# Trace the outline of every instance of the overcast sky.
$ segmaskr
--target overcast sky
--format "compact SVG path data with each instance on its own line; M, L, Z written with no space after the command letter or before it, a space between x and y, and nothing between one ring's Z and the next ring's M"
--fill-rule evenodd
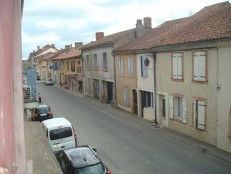
M206 6L220 2L224 2L224 0L25 0L24 5L22 23L22 53L23 59L27 59L29 57L29 53L37 50L37 45L41 48L47 44L54 44L58 49L63 48L68 44L74 44L74 42L82 42L85 44L95 40L95 32L104 32L105 36L122 31L135 28L137 18L138 19L142 19L145 17L152 17L152 26L155 27L159 25L165 21L170 20L187 17L197 12Z

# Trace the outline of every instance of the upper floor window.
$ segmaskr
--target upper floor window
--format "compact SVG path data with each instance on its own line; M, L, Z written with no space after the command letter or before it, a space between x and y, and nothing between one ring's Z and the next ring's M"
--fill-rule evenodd
M206 105L205 101L198 100L194 100L193 103L193 126L198 129L205 130L206 126L206 120L205 122L206 118L205 120L206 114Z
M124 62L122 57L119 57L118 61L119 69L119 74L120 76L124 76Z
M103 71L108 71L107 60L107 52L103 52Z
M71 72L75 72L75 61L71 61Z
M177 96L169 96L169 118L171 118L175 119L184 123L186 123L186 98L181 97Z
M128 57L128 75L129 77L133 77L134 73L133 75L133 59L130 57Z
M69 71L70 67L69 69L69 61L66 62L67 67L67 71Z
M183 79L183 58L182 53L173 53L172 56L172 79L175 80L179 80Z
M145 61L146 57L144 56L139 57L142 59L140 59L141 63L141 77L147 77L148 75L148 69L146 65L145 66Z
M86 56L87 68L87 70L90 70L90 58L88 53Z
M198 51L193 53L193 80L195 81L206 82L207 80L207 65L206 61L207 63L206 52L204 51Z
M94 70L98 70L98 66L97 57L97 53L94 53Z

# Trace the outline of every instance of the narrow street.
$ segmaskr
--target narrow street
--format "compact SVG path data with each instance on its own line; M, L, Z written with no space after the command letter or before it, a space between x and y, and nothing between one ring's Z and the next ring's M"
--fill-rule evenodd
M84 97L74 95L56 86L46 86L41 82L37 85L42 98L42 103L50 106L55 118L56 117L65 117L71 122L76 130L79 145L83 145L87 144L97 149L97 152L104 162L114 174L171 174L178 174L182 173L193 174L230 174L231 169L231 165L229 162L221 160L202 151L198 148L193 148L197 146L197 142L188 137L172 132L165 128L161 128L155 129L151 127L152 123L144 120L134 115L113 108L109 105L103 104L96 100Z

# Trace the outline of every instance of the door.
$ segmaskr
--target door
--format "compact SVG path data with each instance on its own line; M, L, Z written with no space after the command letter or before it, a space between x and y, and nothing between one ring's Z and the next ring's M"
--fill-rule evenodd
M107 97L108 95L107 100L109 101L107 101L109 104L112 99L113 101L113 85L112 84L114 83L110 82L107 82Z
M159 95L159 116L161 121L161 125L162 124L165 126L167 126L167 115L166 100L165 95Z
M138 109L137 106L138 108L137 101L137 93L135 89L132 90L133 96L133 113L137 115L138 113Z

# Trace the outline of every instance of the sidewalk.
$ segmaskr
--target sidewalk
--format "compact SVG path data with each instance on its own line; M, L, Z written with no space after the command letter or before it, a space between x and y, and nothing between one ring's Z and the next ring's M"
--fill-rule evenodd
M177 142L182 145L194 150L218 159L228 163L231 165L231 153L225 151L217 148L217 147L200 141L188 136L175 131L163 126L159 125L156 128L152 122L144 119L134 114L124 111L120 109L116 109L109 104L104 104L100 102L101 101L89 97L85 97L84 94L81 94L70 91L56 85L56 87L58 87L74 95L79 97L84 98L92 102L96 103L102 108L105 110L110 110L110 111L115 113L115 112L121 115L132 118L132 119L136 120L137 123L147 128L152 130L161 135L172 140L173 141Z

